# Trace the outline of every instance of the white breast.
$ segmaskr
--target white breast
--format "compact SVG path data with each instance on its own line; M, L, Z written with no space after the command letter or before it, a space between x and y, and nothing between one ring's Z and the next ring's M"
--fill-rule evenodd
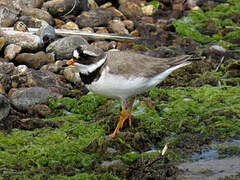
M125 99L136 94L142 93L144 91L148 90L149 87L147 85L149 80L143 77L132 77L128 78L128 79L122 76L109 73L109 67L106 67L104 71L102 72L101 77L97 80L99 81L95 81L91 84L86 86L89 90L93 92L102 96L109 97L118 97L124 99Z

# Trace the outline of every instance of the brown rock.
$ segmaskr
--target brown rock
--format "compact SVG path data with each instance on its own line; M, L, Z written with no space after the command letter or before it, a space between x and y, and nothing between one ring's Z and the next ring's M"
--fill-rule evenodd
M5 39L1 37L0 38L0 52L5 44Z
M84 27L86 28L82 28L81 31L92 33L94 33L94 32L93 28L89 27Z
M73 22L70 21L60 27L63 29L75 30L79 30L79 28L77 24Z
M101 5L100 8L108 8L112 6L112 3L111 2L107 2L107 3Z
M122 21L118 20L112 20L111 22L110 20L108 27L110 32L111 32L123 35L129 34L128 30L125 28L125 25Z
M107 27L96 27L94 28L96 32L96 33L101 34L108 34L109 33L107 29L105 28Z
M65 15L69 13L70 12L72 14L79 14L80 12L88 9L87 4L87 0L80 0L82 1L74 0L52 0L45 2L43 5L43 9L47 10L53 17L57 17Z
M112 42L104 41L95 41L97 42L93 42L92 44L98 47L99 49L100 47L103 51L107 51L111 49L115 49L117 45L116 41L110 41Z
M107 8L113 12L115 17L117 17L121 18L126 19L126 17L124 17L123 13L114 7L109 7L110 8Z
M20 64L24 64L31 68L38 69L42 67L43 65L49 63L49 59L46 54L42 51L39 52L35 54L28 53L24 53L20 54L15 58L16 63Z
M88 0L88 8L91 10L98 8L99 8L98 4L93 0Z
M21 21L17 21L14 25L14 30L17 31L27 32L28 30L27 26L25 25L27 24L23 24L25 23Z
M86 12L84 12L76 18L76 22L79 26L80 28L87 27L91 27L106 26L107 24L113 17L114 16L112 11L108 9L100 8L99 8Z
M36 115L36 114L40 116L41 117L45 117L49 114L51 114L51 107L50 109L47 105L43 104L38 104L36 105L35 105L31 107L28 109L28 113L31 115Z
M136 19L136 17L141 16L142 16L142 11L141 7L136 4L132 2L128 2L121 4L119 8L119 9L127 18L132 19Z
M52 25L53 23L53 19L51 15L46 11L41 9L35 8L24 8L22 11L21 15L34 17L35 18L46 21L47 23Z
M42 25L42 21L44 20L40 20L31 16L22 16L18 19L21 21L25 24L26 24L27 27L34 28L40 28Z
M134 29L134 22L130 20L124 20L123 22L125 26L129 31L133 31Z

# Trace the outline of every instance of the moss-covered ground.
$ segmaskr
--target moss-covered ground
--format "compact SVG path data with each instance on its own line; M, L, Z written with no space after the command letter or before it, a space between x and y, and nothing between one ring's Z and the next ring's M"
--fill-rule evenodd
M132 128L126 126L118 136L112 139L107 136L114 128L117 122L116 114L120 112L120 107L118 99L107 104L106 99L92 94L86 95L80 99L68 98L68 97L55 101L50 99L49 104L55 111L60 116L47 118L43 121L53 122L57 125L55 129L47 127L30 131L15 129L9 134L1 134L0 143L0 173L2 179L40 179L117 179L122 177L121 173L115 174L110 171L99 168L104 160L121 160L126 163L128 168L137 164L140 159L144 162L150 161L157 156L158 151L154 151L146 152L153 147L160 150L166 142L170 142L169 150L166 157L173 162L177 162L190 153L196 151L200 151L202 144L207 145L213 140L222 140L232 138L239 138L240 134L240 86L233 87L227 86L222 87L204 86L199 88L193 88L189 87L185 88L163 89L156 88L150 91L148 97L139 97L135 104L133 112L133 119L134 123ZM146 145L146 151L144 152L137 146L141 145L131 142L128 136L124 136L123 133L131 133L135 134L140 133L144 136L146 141L150 146ZM107 155L105 150L110 147L114 147L115 151L114 155ZM223 147L219 147L219 151L223 152L232 150ZM96 141L98 145L93 151L92 144ZM135 140L138 144L143 140L140 136L140 141ZM63 108L57 108L61 103ZM115 145L120 143L120 147ZM133 170L127 174L132 174ZM133 139L137 137L132 136Z

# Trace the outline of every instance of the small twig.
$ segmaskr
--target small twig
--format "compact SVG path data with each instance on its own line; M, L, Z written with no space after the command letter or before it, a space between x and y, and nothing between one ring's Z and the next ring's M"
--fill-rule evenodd
M226 29L240 29L240 27L236 26L225 26Z
M86 32L80 30L76 30L60 29L55 29L56 34L64 37L73 35L77 35L81 36L86 39L89 40L104 40L106 39L120 41L133 41L139 39L139 37L128 36L126 35L110 34L112 33L106 34L102 34ZM28 28L29 32L29 33L33 34L38 32L39 30L39 28ZM1 26L0 31L14 31L12 27L2 27Z
M217 72L222 64L224 60L224 56L223 56L220 61L215 71Z
M169 142L167 142L164 147L162 151L160 152L159 153L157 157L152 161L145 166L144 168L145 168L152 165L153 164L157 161L161 159L162 159L168 148Z

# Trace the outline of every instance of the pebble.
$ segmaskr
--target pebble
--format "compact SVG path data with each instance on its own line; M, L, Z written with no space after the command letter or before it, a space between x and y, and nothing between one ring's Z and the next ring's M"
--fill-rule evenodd
M74 49L75 49L81 45L85 44L89 44L88 43L85 39L80 36L76 36L78 35L74 36L71 36L59 39L53 42L46 48L46 52L49 53L53 53L55 56L55 60L61 60L68 59L72 57L72 53Z
M21 46L22 50L32 51L36 51L43 48L43 44L40 37L36 35L32 34L28 32L15 31L9 30L7 31L0 31L0 36L2 36L5 40L5 44L7 45L11 44L15 44Z
M17 21L14 25L13 29L16 31L18 31L27 32L28 30L28 29L25 23L21 21Z
M39 69L45 64L46 64L50 62L50 59L48 57L45 52L41 51L34 54L30 53L24 53L17 55L16 59L15 57L15 62L18 64L24 64L31 68L38 69Z
M111 19L112 19L114 15L112 11L108 9L101 8L97 8L97 9L92 10L85 12L84 12L76 18L76 23L78 24L79 28L87 27L91 27L106 26Z
M125 24L121 21L119 20L111 20L109 23L108 27L110 32L111 32L123 35L128 35L129 33L129 31L125 28Z
M4 58L5 58L11 61L11 60L15 58L16 55L20 53L21 49L22 49L21 46L13 44L8 44L10 45L7 45L4 51Z
M60 95L52 92L49 90L45 88L37 87L29 87L31 88L17 89L11 94L9 98L11 103L14 107L20 111L25 112L30 108L38 104L45 104L47 103L49 98L55 98L60 97Z
M4 95L0 94L0 121L7 117L10 111L10 104L8 98L7 99ZM1 83L0 85L1 87Z
M1 6L0 9L1 20L0 22L1 26L5 27L9 27L15 25L13 24L17 21L18 17L17 19L17 14L16 14L11 11L6 7Z
M0 52L5 44L5 39L2 37L0 37Z
M141 16L142 16L142 11L141 7L136 4L133 2L126 2L122 4L121 4L119 8L119 9L125 16L131 20L132 19L136 19L136 17Z
M44 3L42 8L48 11L53 17L57 17L65 15L71 12L71 14L78 14L82 11L86 11L88 9L87 2L89 0L83 0L79 1L73 0L49 0L51 1L47 1Z
M26 16L30 16L34 18L38 18L37 19L46 21L47 23L52 25L53 23L53 19L50 13L44 10L36 8L24 8L22 11L21 15Z

